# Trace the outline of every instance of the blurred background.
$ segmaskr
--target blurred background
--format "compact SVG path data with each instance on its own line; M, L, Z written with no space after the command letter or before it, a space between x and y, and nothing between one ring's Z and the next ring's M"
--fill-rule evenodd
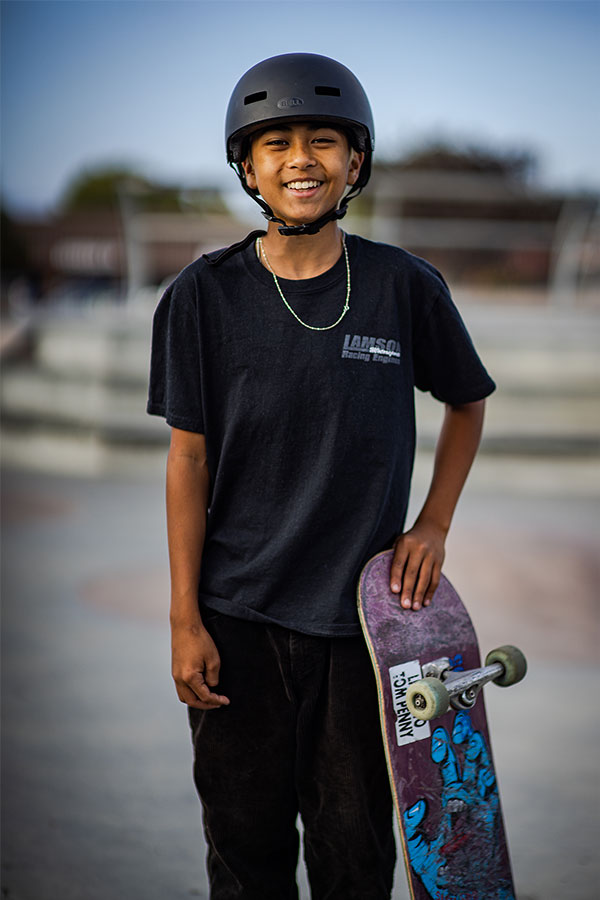
M597 896L598 770L598 578L600 407L600 125L598 115L600 8L596 2L285 2L201 2L173 0L3 1L1 10L2 220L1 324L3 497L3 896L35 900L207 896L198 809L191 784L185 717L170 686L167 630L168 580L163 515L163 484L168 427L145 414L151 316L161 292L178 271L204 251L230 244L264 222L224 161L222 122L235 81L256 61L282 52L309 51L336 57L358 75L374 107L377 146L372 180L343 223L346 230L405 247L440 267L498 389L489 402L485 437L449 539L446 570L466 601L478 628L483 652L503 642L520 644L530 658L529 678L511 693L487 691L492 731L520 900L588 899ZM426 491L441 412L429 397L418 396L419 443L411 507L413 515ZM394 898L407 896L401 870Z

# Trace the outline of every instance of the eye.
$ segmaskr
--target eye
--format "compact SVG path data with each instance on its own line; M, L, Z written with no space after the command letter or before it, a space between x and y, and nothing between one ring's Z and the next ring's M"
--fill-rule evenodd
M324 135L318 135L313 138L313 143L326 144L333 144L337 143L337 137L333 135L322 134Z

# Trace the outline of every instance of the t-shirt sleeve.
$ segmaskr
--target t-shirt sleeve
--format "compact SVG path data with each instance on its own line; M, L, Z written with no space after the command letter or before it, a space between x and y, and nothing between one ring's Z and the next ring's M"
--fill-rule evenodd
M418 389L429 392L441 402L458 405L483 399L494 391L496 385L487 372L477 353L467 330L446 286L442 284L427 315L415 334L413 349L414 381Z
M170 426L193 432L204 433L198 318L194 285L189 277L180 276L164 293L154 314L152 336L149 394L147 408L148 414L163 416Z

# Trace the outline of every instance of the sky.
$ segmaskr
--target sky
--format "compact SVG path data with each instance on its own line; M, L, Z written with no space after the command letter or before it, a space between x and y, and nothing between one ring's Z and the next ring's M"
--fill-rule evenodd
M499 151L528 150L538 156L540 184L552 190L600 189L600 119L597 100L600 81L600 2L569 0L408 0L401 2L326 0L321 3L248 0L60 0L1 0L1 133L3 201L12 212L44 212L55 208L71 179L83 169L115 163L131 164L150 177L191 186L221 186L239 192L237 180L224 161L223 122L230 93L240 76L259 60L284 52L317 52L336 58L355 72L370 97L376 125L376 154L395 157L432 138L469 142Z

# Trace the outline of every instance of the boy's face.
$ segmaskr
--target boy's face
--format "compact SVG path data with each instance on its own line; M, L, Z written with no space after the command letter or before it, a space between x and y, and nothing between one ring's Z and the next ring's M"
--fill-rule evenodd
M248 187L257 190L273 211L276 216L293 225L314 221L327 211L337 206L347 186L355 184L365 154L350 148L344 131L332 126L308 122L277 125L264 130L253 136L247 160L243 163Z

